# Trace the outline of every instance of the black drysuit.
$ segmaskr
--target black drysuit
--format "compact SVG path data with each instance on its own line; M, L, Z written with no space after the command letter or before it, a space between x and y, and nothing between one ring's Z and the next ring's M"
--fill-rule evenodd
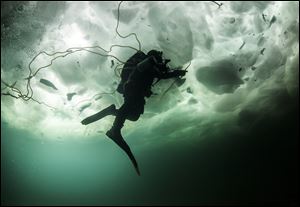
M151 90L152 85L155 79L166 79L181 76L185 74L185 71L179 70L168 71L165 65L158 63L154 56L148 56L141 52L138 52L130 58L126 63L123 68L121 76L122 80L119 85L117 91L123 95L124 99L124 103L117 112L113 127L114 130L120 130L123 126L126 119L133 121L139 120L140 115L144 113L145 97L150 97L152 93Z

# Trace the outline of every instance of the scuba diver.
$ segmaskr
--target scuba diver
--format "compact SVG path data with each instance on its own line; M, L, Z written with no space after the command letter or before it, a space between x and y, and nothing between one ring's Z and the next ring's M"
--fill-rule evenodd
M116 116L112 128L106 132L106 135L125 151L132 162L139 176L140 174L139 169L136 161L129 147L121 135L121 130L126 120L135 121L139 119L140 115L144 113L145 97L149 98L152 94L151 88L155 79L157 79L156 83L161 79L165 79L184 76L187 70L171 70L167 65L170 60L163 58L162 52L155 50L151 50L146 54L140 51L131 56L124 65L121 74L121 80L118 86L117 91L123 95L124 99L123 105L117 110L114 104L113 104L99 112L82 120L81 124L86 125L101 119L106 116L111 115Z

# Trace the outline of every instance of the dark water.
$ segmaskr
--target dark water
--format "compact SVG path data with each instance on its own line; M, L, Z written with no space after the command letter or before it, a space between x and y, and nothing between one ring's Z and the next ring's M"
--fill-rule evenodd
M296 205L298 201L297 196L299 191L298 184L298 126L299 120L296 109L276 120L266 117L254 126L250 132L242 134L233 132L225 132L217 136L191 143L182 141L155 146L139 148L132 147L140 165L142 176L137 176L129 161L123 153L108 140L99 135L99 139L76 141L39 140L27 132L10 128L7 124L1 122L1 203L7 205L153 205L164 204L168 205L231 204L281 204Z

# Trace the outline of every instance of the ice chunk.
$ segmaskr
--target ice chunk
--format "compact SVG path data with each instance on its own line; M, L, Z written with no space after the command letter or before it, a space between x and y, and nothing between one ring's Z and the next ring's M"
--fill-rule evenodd
M76 95L76 93L74 92L72 93L68 93L67 96L68 101L71 101L74 95Z
M44 79L40 79L40 82L47 86L52 88L56 90L58 90L53 83L48 80Z
M79 109L80 114L82 111L83 111L87 108L91 106L93 104L91 103L85 103L87 104L83 104Z
M196 73L196 76L197 80L207 87L209 89L217 94L232 93L242 84L244 83L238 75L238 71L237 67L232 61L228 60L223 60L212 64L212 66L203 67L199 69Z
M273 26L271 25L277 21L275 20L277 20L275 16L273 16L270 21L269 26L269 27Z

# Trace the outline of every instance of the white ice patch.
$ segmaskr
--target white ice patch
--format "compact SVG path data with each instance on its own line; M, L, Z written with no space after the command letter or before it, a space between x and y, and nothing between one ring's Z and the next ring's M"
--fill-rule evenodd
M175 84L165 96L161 97L162 93L172 84L172 80L161 80L153 90L159 94L147 99L144 113L138 122L126 122L124 129L126 136L144 134L143 140L164 137L169 141L179 137L193 138L195 134L200 135L206 131L215 129L214 127L236 122L238 118L244 120L257 110L277 110L276 106L283 101L289 101L289 97L298 97L299 91L299 2L224 2L220 9L214 2L123 2L121 8L121 18L119 29L121 34L136 32L142 44L144 53L154 49L162 50L167 58L171 59L171 66L181 66L191 61L185 82L179 86ZM104 133L110 128L114 117L109 117L85 127L80 124L81 120L113 103L120 107L123 101L120 94L109 94L93 97L97 93L114 91L119 81L111 67L111 58L102 57L82 51L61 59L57 59L51 67L42 70L32 82L35 98L58 109L55 111L33 102L25 102L1 95L1 119L9 123L10 127L21 128L39 134L46 134L50 137L77 137L84 134L88 137ZM1 78L11 84L18 80L16 84L22 91L26 91L24 78L28 74L27 67L32 57L42 50L49 52L63 51L70 47L98 45L108 49L111 44L138 46L133 37L122 39L115 34L117 2L23 2L21 8L7 7L1 15ZM135 52L129 49L115 48L112 53L124 61ZM34 68L48 64L51 59L43 55L33 64ZM56 91L39 83L40 78L48 79L59 89ZM68 101L68 93L77 93ZM272 102L272 108L267 107Z

